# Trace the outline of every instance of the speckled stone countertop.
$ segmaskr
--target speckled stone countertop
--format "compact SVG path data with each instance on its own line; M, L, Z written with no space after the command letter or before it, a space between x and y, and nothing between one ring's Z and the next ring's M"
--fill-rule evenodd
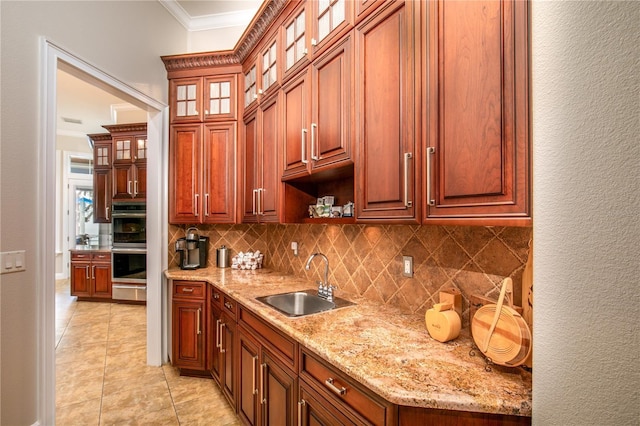
M486 361L475 347L467 329L454 341L441 343L431 338L426 329L423 316L403 313L392 307L379 305L362 298L344 294L338 289L336 295L352 301L355 305L302 317L290 318L255 299L256 297L313 288L313 282L267 269L248 271L212 268L185 270L176 268L165 271L167 279L203 281L213 284L270 323L388 401L400 405L419 407L524 416L531 416L532 386L531 374L523 369L492 366L491 371L485 371ZM476 356L470 356L471 349L475 349Z

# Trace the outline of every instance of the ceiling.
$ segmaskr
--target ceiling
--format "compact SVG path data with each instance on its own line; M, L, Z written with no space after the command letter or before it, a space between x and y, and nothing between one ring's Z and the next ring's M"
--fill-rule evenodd
M118 92L101 82L62 62L59 66L57 78L57 135L83 137L87 134L107 132L101 125L110 124L140 122L146 121L146 111L139 106L133 105L136 101L124 94ZM259 0L157 0L189 31L197 31L241 25L248 25L263 1Z

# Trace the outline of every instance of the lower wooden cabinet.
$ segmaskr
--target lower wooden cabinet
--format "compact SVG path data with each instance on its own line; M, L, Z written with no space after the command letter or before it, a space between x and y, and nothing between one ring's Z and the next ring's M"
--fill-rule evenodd
M298 425L303 426L317 425L320 426L346 425L360 424L350 419L341 412L335 409L332 404L318 393L314 391L312 387L307 384L303 381L300 381L299 388L299 399L297 406Z
M207 334L206 323L207 313L206 304L207 284L203 282L173 281L172 314L172 364L181 369L181 374L191 372L197 374L202 374L207 372L206 355L206 338Z
M209 370L211 375L219 385L223 393L232 407L236 408L237 367L236 352L237 326L234 311L228 308L232 303L226 295L216 288L212 288L210 296L210 307L209 360Z
M71 279L71 295L87 299L111 299L112 294L111 277L111 261L109 253L93 253L89 251L83 251L77 252L71 251L70 275Z
M287 368L261 344L259 340L253 337L249 331L240 326L239 331L239 361L238 414L245 424L256 425L294 425L295 418L297 374Z

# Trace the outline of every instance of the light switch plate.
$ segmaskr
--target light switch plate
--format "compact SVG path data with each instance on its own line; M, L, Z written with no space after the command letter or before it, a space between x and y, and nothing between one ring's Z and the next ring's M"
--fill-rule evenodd
M4 274L9 273L25 271L26 270L25 257L25 250L17 250L19 251L1 252L0 255L0 274Z

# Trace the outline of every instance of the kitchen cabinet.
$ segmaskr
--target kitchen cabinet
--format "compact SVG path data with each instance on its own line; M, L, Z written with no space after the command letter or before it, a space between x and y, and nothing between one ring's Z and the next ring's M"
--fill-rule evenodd
M216 288L212 286L210 298L210 333L209 350L210 358L209 367L211 375L220 387L231 406L235 409L236 405L237 372L236 349L237 324L236 315L236 305L235 301Z
M70 274L71 278L70 289L71 296L76 296L80 299L96 299L100 300L107 299L111 299L112 292L111 279L111 261L110 254L103 252L77 251L71 250Z
M207 331L206 327L207 309L206 297L208 285L204 282L195 282L174 280L173 284L172 297L172 364L181 370L181 374L195 374L200 375L207 371L206 357Z
M102 126L110 132L112 138L113 172L113 200L131 200L142 201L146 200L146 174L147 150L146 123L138 123L136 124L110 125Z
M420 152L415 132L416 113L415 68L419 62L415 43L416 27L414 9L419 2L390 2L381 11L370 15L356 27L356 73L359 77L356 89L356 115L358 122L357 136L355 201L356 217L359 222L370 220L403 223L418 223L420 202L418 198L420 173L418 167Z
M174 224L217 223L235 223L235 182L234 175L236 122L214 122L202 124L180 124L172 125L169 152L170 163L169 170L169 221Z
M322 50L324 46L329 46L353 27L353 7L355 2L351 0L328 0L326 1L315 1L311 2L312 12L312 32L313 36L311 42L313 54L315 55Z
M243 222L278 222L280 184L278 162L278 155L280 151L281 142L279 122L280 115L279 106L279 93L276 93L260 103L259 107L245 118L244 127L244 157L242 162L244 187L243 208Z
M318 393L304 381L300 381L299 388L299 400L297 404L298 425L303 426L327 426L340 425L367 424L361 421L360 422L348 417L342 412L334 407L329 401Z
M346 166L353 166L352 151L354 111L353 98L352 36L348 35L313 62L309 68L286 84L283 89L284 97L284 127L285 131L283 180L302 177L329 169Z
M531 187L530 158L528 40L528 2L511 0L502 2L486 1L467 1L457 2L439 1L429 2L423 13L423 19L428 22L422 38L428 43L425 58L425 116L426 128L424 223L454 223L510 226L531 224Z
M171 123L182 123L212 121L228 121L237 119L237 107L236 102L237 78L235 74L217 75L180 78L170 80L169 90L170 94L170 117Z
M283 58L283 82L296 74L307 66L309 62L308 51L310 40L308 24L309 22L309 16L310 2L301 2L300 6L294 11L290 17L286 19L282 25L284 29Z
M296 344L287 337L272 328L263 321L240 306L239 319L239 360L238 369L239 373L238 392L238 413L245 424L256 425L290 425L294 424L297 393L297 373L294 369L297 358L295 353Z
M94 212L93 217L94 223L111 223L112 187L112 142L110 133L104 133L100 134L89 134L88 136L93 143L94 167L93 176L94 198Z

